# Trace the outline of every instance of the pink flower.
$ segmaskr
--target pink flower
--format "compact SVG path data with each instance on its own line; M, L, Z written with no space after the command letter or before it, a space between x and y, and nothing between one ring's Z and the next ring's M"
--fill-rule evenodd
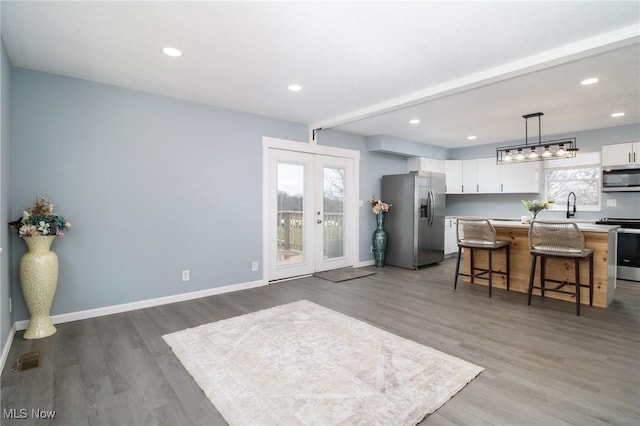
M383 202L380 200L370 200L369 203L372 207L373 214L377 214L381 212L388 212L390 207L392 206L391 204Z

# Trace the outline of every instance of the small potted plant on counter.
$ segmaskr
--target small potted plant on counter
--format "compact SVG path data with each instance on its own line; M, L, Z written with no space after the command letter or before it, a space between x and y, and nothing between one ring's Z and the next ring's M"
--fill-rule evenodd
M554 200L543 201L533 200L521 200L523 205L526 210L532 213L533 217L532 219L535 220L537 216L542 210L549 209L550 205L554 203ZM522 221L524 223L529 222L531 219L523 216Z

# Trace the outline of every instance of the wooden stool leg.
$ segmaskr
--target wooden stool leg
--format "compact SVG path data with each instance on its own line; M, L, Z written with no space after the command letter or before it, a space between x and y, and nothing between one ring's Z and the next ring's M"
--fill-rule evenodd
M458 248L458 252L457 259L455 275L454 282L454 291L457 287L457 283L459 275L459 271L460 263L461 259L462 247L459 246Z
M575 283L576 293L576 312L579 317L580 313L580 295L581 291L580 278L580 264L579 259L576 258L574 263L576 264L574 265L575 271L575 277L576 285Z
M493 273L492 258L493 250L488 250L489 258L489 263L488 261L489 268L488 266L489 272L489 296L492 297L492 277Z
M532 255L532 259L530 276L528 294L528 305L532 304L531 303L533 287L535 273L537 256L536 255Z
M474 252L475 250L471 248L466 249L469 250L470 254L470 267L471 277L470 281L471 283L475 283L474 280L475 271L474 266Z
M593 304L593 292L594 288L593 281L593 255L590 255L589 258L589 303L591 307Z
M510 288L510 245L507 245L506 248L506 287L508 291Z
M545 255L541 256L541 263L540 284L541 296L544 297L545 282L546 278L545 271Z

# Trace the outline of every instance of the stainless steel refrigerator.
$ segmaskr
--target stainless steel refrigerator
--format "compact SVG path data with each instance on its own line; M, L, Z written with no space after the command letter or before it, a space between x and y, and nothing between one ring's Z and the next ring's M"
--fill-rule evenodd
M398 175L383 175L382 180L382 200L392 204L390 211L386 214L385 223L385 229L388 234L388 240L386 258L386 264L411 269L440 262L444 259L445 180L445 174L425 172L418 172Z

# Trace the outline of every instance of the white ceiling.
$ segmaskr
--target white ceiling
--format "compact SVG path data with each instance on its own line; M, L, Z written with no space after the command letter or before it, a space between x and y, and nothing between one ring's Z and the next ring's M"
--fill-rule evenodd
M640 1L548 2L395 2L116 2L111 1L53 2L0 1L1 33L13 66L60 74L303 123L314 127L334 128L364 135L384 134L449 148L523 139L524 114L543 111L543 136L640 122ZM178 47L185 54L176 60L163 55L160 50L166 46ZM579 86L581 78L599 76L600 83L587 87ZM294 94L286 89L291 82L301 84L304 90ZM626 116L612 120L610 113L623 110ZM419 125L408 125L409 118L421 118ZM474 142L465 138L472 134L478 137Z

